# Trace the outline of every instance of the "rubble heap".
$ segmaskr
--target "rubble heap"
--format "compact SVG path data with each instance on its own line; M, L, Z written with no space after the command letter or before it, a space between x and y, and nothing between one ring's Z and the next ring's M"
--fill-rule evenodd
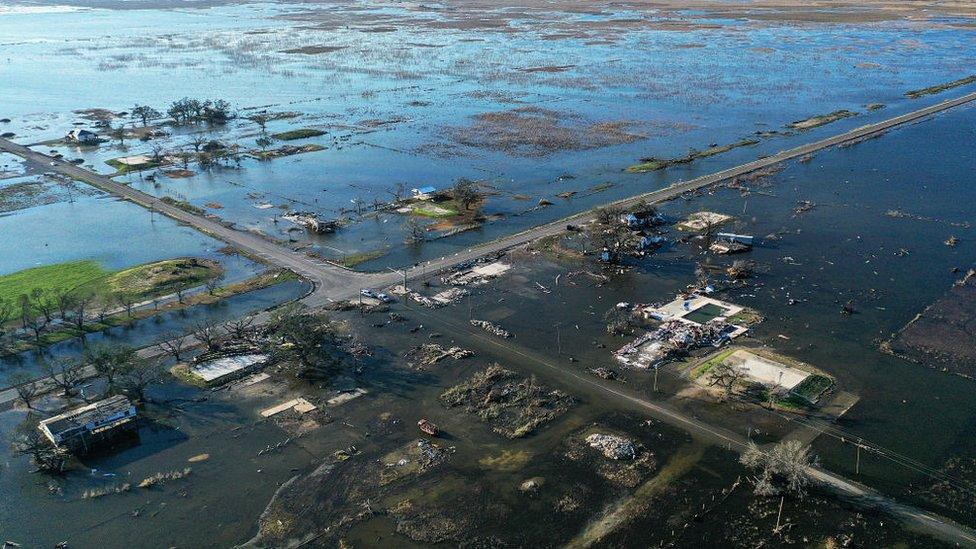
M615 435L609 434L595 433L586 437L586 442L592 447L602 452L606 458L616 460L631 460L635 459L638 453L638 449L634 442L628 439Z
M506 330L486 320L481 320L473 319L469 322L474 326L479 327L491 334L504 338L508 338L512 337L512 334Z

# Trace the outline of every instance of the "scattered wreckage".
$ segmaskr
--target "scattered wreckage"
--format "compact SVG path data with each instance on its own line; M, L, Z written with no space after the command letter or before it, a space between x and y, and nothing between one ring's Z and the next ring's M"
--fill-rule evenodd
M497 325L485 320L471 319L470 321L471 325L482 328L482 329L490 334L507 339L513 337L511 333Z

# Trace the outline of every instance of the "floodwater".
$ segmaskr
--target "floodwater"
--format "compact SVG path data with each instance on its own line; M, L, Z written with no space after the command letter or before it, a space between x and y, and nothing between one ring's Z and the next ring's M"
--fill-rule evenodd
M125 112L138 102L161 108L182 96L228 99L242 117L221 128L175 128L163 143L174 151L200 133L253 149L261 129L245 117L262 110L297 113L297 117L269 122L268 134L306 126L325 130L326 135L287 144L317 143L327 149L264 162L246 158L239 167L210 170L189 178L147 180L136 174L121 178L144 191L186 200L242 227L309 244L320 254L336 258L374 250L388 253L362 267L379 270L447 254L478 242L687 177L724 167L928 104L935 99L906 100L904 91L956 79L968 64L976 35L953 24L960 21L932 16L930 21L793 25L765 18L719 19L679 10L679 19L603 6L596 13L528 13L503 17L504 9L471 14L507 20L502 28L448 24L459 16L398 6L253 4L178 10L82 10L42 14L3 14L0 27L8 52L2 68L4 78L19 85L4 95L5 126L27 144L61 137L76 122L91 124L74 111L93 107ZM493 188L484 212L494 219L481 229L419 246L404 246L403 215L391 213L360 215L349 211L391 198L395 186L446 188L459 176L482 181ZM795 136L777 135L689 167L648 174L626 174L621 171L644 156L672 157L713 144L731 143L763 131L782 131L787 123L840 109L856 110L861 115ZM109 174L106 159L149 152L152 144L134 140L87 149L43 145ZM347 217L352 222L335 235L307 237L279 216L286 211L313 211L326 218ZM478 126L477 115L514 112L545 118L553 126ZM68 91L42 67L53 62L75 85ZM599 124L619 124L620 133L592 131ZM331 49L322 53L294 53L307 46ZM542 197L556 203L545 209L535 207ZM887 108L869 112L868 103L886 104ZM572 199L555 198L557 194L576 191ZM36 97L47 98L39 110Z
M587 13L519 14L502 29L443 24L450 16L408 6L251 4L165 10L58 9L0 10L0 77L4 82L0 130L27 144L58 138L82 119L78 109L130 110L135 102L162 106L182 96L227 99L245 116L257 110L299 112L298 118L270 122L269 133L302 127L324 128L323 151L209 171L185 179L131 175L120 178L145 191L184 199L242 227L289 239L287 223L274 221L286 208L353 218L338 234L311 238L313 248L330 258L389 247L389 254L362 267L410 264L636 192L650 190L942 100L942 95L908 101L905 91L958 78L971 62L975 35L952 19L797 25L753 18L714 19L687 12L688 30L624 23L642 15L616 8ZM633 494L564 459L568 438L592 422L635 436L654 453L660 466L677 465L701 443L665 424L642 425L643 413L561 373L612 364L610 352L628 340L605 335L602 315L616 303L666 301L692 280L698 255L691 245L674 245L599 286L579 271L598 267L521 257L511 273L456 305L433 314L395 305L410 321L373 329L384 318L343 315L376 350L357 380L369 394L327 413L334 420L270 453L261 451L290 437L290 431L256 413L284 399L260 387L246 396L186 388L171 382L153 389L138 445L90 458L64 478L47 479L0 444L0 531L9 539L42 546L69 539L72 546L231 546L255 535L258 516L281 483L313 470L337 450L356 445L366 463L415 438L415 420L427 416L447 430L456 453L449 467L376 505L391 506L400 498L468 513L481 536L530 532L509 542L527 545L565 543L587 530L601 510ZM837 424L837 436L872 441L912 468L878 455L862 455L859 476L853 473L853 448L836 437L821 436L813 446L826 467L906 500L949 514L913 497L909 488L933 482L919 471L939 467L951 456L974 456L972 382L878 353L878 344L942 294L976 259L972 212L976 110L967 106L848 148L820 152L809 163L793 163L745 197L730 189L661 207L672 220L703 208L736 216L733 230L765 238L748 256L760 264L756 285L727 291L721 298L757 309L766 319L753 332L758 341L828 372L861 401ZM112 269L185 254L220 259L231 278L244 279L262 268L243 258L218 254L221 243L127 203L89 192L56 191L57 201L9 211L0 218L0 273L91 256ZM744 485L689 533L674 530L743 473L732 455L712 446L671 483L664 504L605 538L614 545L708 545L739 535L742 546L759 545L746 526L771 530L772 510L761 521L745 511L756 503ZM570 413L523 441L506 442L474 417L442 408L438 393L493 361L573 394L581 401ZM355 201L387 200L394 185L446 187L459 176L487 181L495 190L484 209L502 217L477 231L405 249L400 216L342 214ZM515 151L466 133L473 116L524 107L545 110L571 133L612 121L641 138L546 147L548 142L518 133ZM650 373L625 372L621 391L670 406L767 441L793 430L797 422L757 409L740 412L679 395L685 383L665 367L655 393ZM800 119L845 108L862 114L800 135L766 137L759 145L662 172L638 175L621 172L644 155L666 157L737 140ZM95 336L142 345L203 315L224 318L285 300L303 291L295 282ZM432 331L476 351L476 358L417 374L403 368L403 349L429 340ZM798 539L823 540L855 513L829 501L788 512ZM106 159L149 151L150 144L132 140L91 149L41 145L110 174ZM241 117L222 128L174 128L166 146L184 145L198 133L251 146L261 130ZM391 518L379 516L356 525L347 535L354 545L405 546ZM871 516L855 538L864 546L933 544ZM193 474L160 487L84 499L85 489L114 486L190 465ZM517 334L507 349L470 336L469 317L486 318ZM515 470L491 470L479 462L506 450L527 452L532 459ZM578 514L552 515L554 498L577 488L587 495ZM2 156L0 187L37 178ZM519 483L536 475L548 479L538 500L515 492ZM401 420L393 434L371 433L371 424L384 411ZM25 414L0 413L0 435L5 437ZM317 45L344 49L313 55L283 51ZM298 386L309 397L328 395L324 388ZM815 209L794 215L799 200L814 201ZM2 370L34 367L29 355ZM855 302L856 315L839 314L848 299ZM556 203L547 209L532 209L541 197ZM941 244L951 234L961 239L953 249ZM868 113L864 105L876 102L888 107ZM78 352L71 341L55 352ZM913 217L887 217L893 209Z

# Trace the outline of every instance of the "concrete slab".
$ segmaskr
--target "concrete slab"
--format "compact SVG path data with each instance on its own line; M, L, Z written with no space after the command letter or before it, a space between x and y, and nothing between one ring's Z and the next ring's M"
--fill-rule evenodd
M808 372L791 367L741 349L731 354L724 362L740 369L751 379L760 383L782 387L785 391L792 389L812 374Z

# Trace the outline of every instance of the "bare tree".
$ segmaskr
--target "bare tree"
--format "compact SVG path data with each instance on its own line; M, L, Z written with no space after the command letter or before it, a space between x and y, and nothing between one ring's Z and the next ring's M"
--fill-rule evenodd
M40 393L40 387L37 381L29 374L22 371L17 371L9 377L9 382L14 388L19 398L29 410L34 410L33 404Z
M266 127L271 118L268 114L264 113L260 113L253 115L249 118L257 124L258 124L261 130L262 134L266 132Z
M55 300L61 320L66 320L69 313L73 311L75 304L75 298L73 290L59 289L61 290L55 290Z
M26 320L26 325L28 329L32 332L34 337L35 343L40 344L40 335L44 332L46 325L40 317L31 317Z
M41 360L41 365L45 373L51 380L56 385L62 390L63 397L71 397L76 387L84 378L83 369L83 363L66 357L60 357L50 361L46 360Z
M178 303L183 304L184 302L184 298L186 290L187 289L181 286L177 286L175 289L175 293L177 297L178 301Z
M255 144L263 151L265 151L275 142L267 136L263 136L256 139Z
M407 192L406 184L403 182L398 182L391 188L385 191L393 197L394 202L399 202L403 200L406 196Z
M612 206L607 206L597 210L596 217L597 222L602 225L614 225L619 224L621 215L623 215L623 210L618 207Z
M147 126L149 120L161 117L162 113L150 106L144 105L136 105L132 111L132 115L142 121L143 128Z
M50 323L53 319L54 305L54 301L49 297L49 292L41 288L34 288L31 292L31 296L35 308L44 316L46 323Z
M817 461L810 451L809 447L796 440L788 440L779 443L766 451L751 441L739 461L748 468L758 472L758 477L753 481L756 495L764 496L791 495L799 498L803 497L810 482L810 468L816 465Z
M177 362L181 361L184 353L188 348L187 342L183 336L177 332L172 332L164 336L164 341L160 341L157 345L159 349L173 357Z
M160 379L162 369L159 363L155 361L139 359L133 362L131 367L122 376L119 382L119 386L121 390L125 395L134 400L144 401L146 388Z
M114 295L114 300L117 305L121 307L125 310L127 317L132 318L132 310L136 302L135 296L128 292L121 292Z
M221 333L217 324L209 320L202 320L194 324L191 332L196 339L205 345L208 351L213 351L219 348L219 344Z
M15 314L15 308L13 303L6 300L0 299L0 336L5 334L4 326L14 318Z
M150 145L153 160L158 163L162 161L165 152L165 148L163 144L155 142Z
M724 392L724 398L727 399L732 396L736 387L745 377L745 375L742 369L722 362L712 367L708 373L708 386L718 386L722 388Z
M38 419L34 414L28 413L23 422L14 429L11 435L11 442L13 449L17 454L29 456L34 464L39 470L49 473L62 473L68 459L67 453L53 445L41 432L37 427Z
M83 359L85 363L91 365L97 373L106 379L110 391L116 390L118 379L128 371L137 357L135 349L127 346L119 345L99 344L86 348Z
M75 321L77 330L83 334L84 333L85 313L86 309L94 300L94 294L90 293L78 293L75 297Z
M407 233L406 243L411 244L417 244L426 240L426 229L420 221L414 217L411 216L406 219L404 226L405 230Z
M194 135L191 139L190 143L196 153L200 153L201 149L209 142L208 138L204 135L198 133Z
M475 182L465 178L459 178L452 187L452 194L455 201L462 206L464 210L468 210L472 204L476 203L481 197L480 193L477 191Z
M119 145L124 147L125 140L128 135L123 125L119 125L119 126L111 129L110 134L113 138L119 142Z
M219 288L225 279L225 275L222 273L220 273L215 276L209 278L205 281L205 285L207 292L211 295L215 295L216 290Z
M244 340L248 338L254 321L253 317L246 317L229 322L226 326L235 339Z
M20 294L18 297L18 305L22 328L27 329L27 320L34 315L33 309L30 296L27 294Z

